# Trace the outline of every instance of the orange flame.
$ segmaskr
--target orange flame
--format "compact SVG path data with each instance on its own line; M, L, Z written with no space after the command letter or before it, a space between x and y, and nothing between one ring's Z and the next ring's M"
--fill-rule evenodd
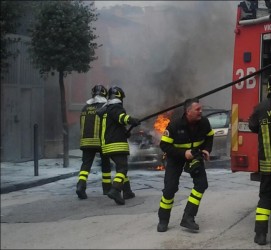
M163 133L165 130L167 126L170 121L169 117L168 117L165 115L159 115L156 120L154 124L154 129L158 132L162 134L163 134Z
M165 166L158 166L157 165L156 170L160 171L164 171L165 170Z

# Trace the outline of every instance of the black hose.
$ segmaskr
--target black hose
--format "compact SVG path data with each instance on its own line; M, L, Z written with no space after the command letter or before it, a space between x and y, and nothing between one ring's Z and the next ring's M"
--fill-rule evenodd
M196 97L194 97L200 99L202 98L212 94L229 87L247 79L258 74L259 74L268 69L271 68L271 63L263 68L251 74L237 80L224 85L207 92ZM159 115L168 111L179 107L184 105L185 102L181 102L181 103L175 105L168 108L152 114L140 119L140 122L142 122ZM131 126L128 130L127 132L130 132L134 126Z

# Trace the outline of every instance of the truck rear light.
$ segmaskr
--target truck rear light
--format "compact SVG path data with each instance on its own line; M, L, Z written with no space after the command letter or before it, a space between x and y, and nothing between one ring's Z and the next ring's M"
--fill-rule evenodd
M244 155L234 155L236 156L232 156L233 163L235 166L244 167L248 167L248 156Z

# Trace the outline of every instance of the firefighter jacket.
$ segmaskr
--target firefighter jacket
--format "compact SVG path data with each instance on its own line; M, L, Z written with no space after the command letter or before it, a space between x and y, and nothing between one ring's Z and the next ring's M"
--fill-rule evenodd
M185 115L182 116L171 121L168 125L161 139L160 146L162 150L166 153L167 157L172 159L177 162L185 162L186 160L185 155L185 151L191 149L196 149L205 150L210 153L212 149L214 132L211 127L209 121L206 117L202 117L197 123L193 125L193 130L191 130L191 126L188 122Z
M263 173L271 174L271 98L267 98L267 99L258 104L249 118L249 127L251 131L258 134L258 154L260 170Z
M127 131L126 127L129 123L129 116L123 107L121 100L117 99L113 99L108 101L105 109L98 115L102 116L102 128L101 139L102 153L107 155L114 154L125 154L129 155L129 145L127 139Z
M88 100L86 105L83 108L81 112L80 119L80 149L87 148L100 148L101 145L100 140L101 125L100 124L100 118L96 113L98 108L99 109L100 108L106 103L107 99L103 97L99 96L95 96L95 97Z

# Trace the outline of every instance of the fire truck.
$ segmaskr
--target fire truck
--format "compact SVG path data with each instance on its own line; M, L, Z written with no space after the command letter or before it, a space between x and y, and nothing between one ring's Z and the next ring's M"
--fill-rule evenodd
M255 75L232 86L232 103L231 126L231 168L232 172L243 171L250 172L250 180L259 181L258 156L258 144L257 135L250 131L248 125L248 119L252 112L254 107L263 99L267 97L267 81L269 75L271 75L271 68L267 67L267 70L261 72L261 74ZM234 56L233 67L233 82L257 71L271 64L271 0L265 1L243 1L239 3L237 11L237 16L235 32Z

